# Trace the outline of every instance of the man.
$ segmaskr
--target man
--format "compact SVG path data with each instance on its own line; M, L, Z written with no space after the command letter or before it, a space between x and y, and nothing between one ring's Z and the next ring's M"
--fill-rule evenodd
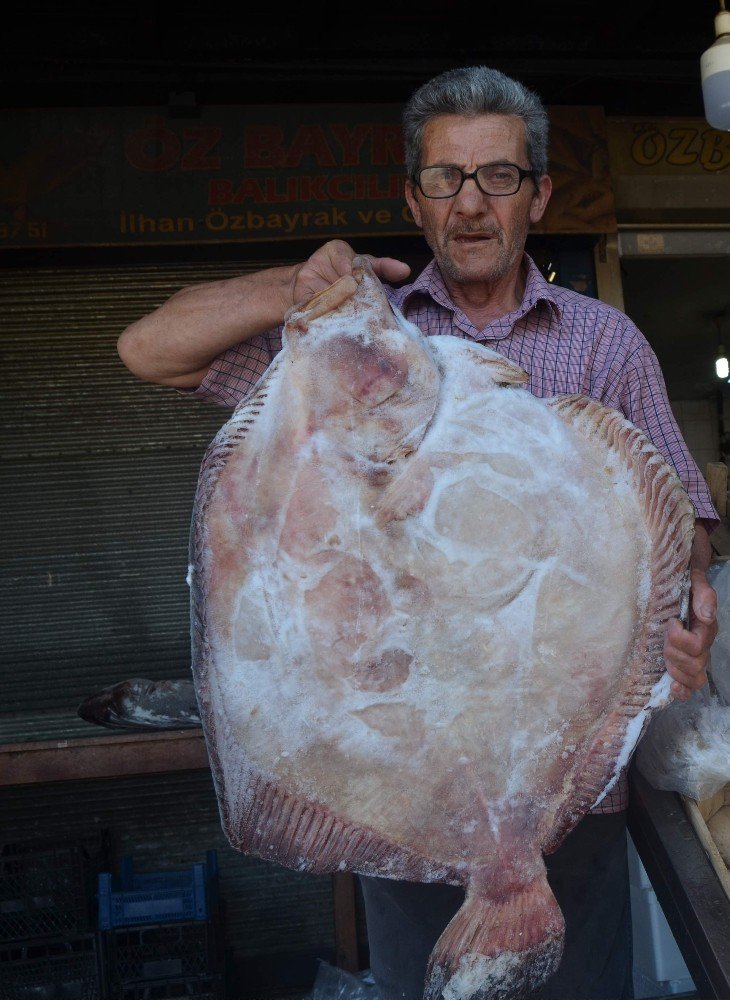
M443 73L416 90L404 111L408 205L435 258L414 283L387 291L392 302L425 333L465 336L501 352L529 372L528 389L538 396L581 392L616 408L646 432L678 472L695 508L697 518L691 570L692 591L690 629L672 621L666 633L665 658L674 696L685 699L705 683L709 649L716 633L716 597L705 576L710 557L709 532L718 520L706 486L681 437L670 410L658 363L646 340L625 315L597 301L548 284L524 250L529 228L542 217L552 192L547 160L548 118L539 98L519 83L487 67L468 67ZM183 289L157 310L130 326L119 339L120 358L136 375L233 406L247 393L281 347L280 330L286 312L350 271L354 249L338 240L327 243L303 263ZM549 880L567 920L564 960L554 978L533 996L581 1000L631 998L631 933L625 835L626 777L547 860ZM434 943L464 897L458 888L362 878L373 973L383 997L415 1000L422 995L426 961ZM374 258L372 267L384 282L404 281L410 269L396 258Z

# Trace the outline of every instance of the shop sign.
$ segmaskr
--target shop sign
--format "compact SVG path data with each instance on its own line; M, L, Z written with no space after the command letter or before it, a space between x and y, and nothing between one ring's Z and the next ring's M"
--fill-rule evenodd
M607 128L612 180L618 220L627 224L674 226L719 226L730 224L730 133L714 129L700 118L663 118L651 120L635 118L608 118Z
M418 232L405 202L400 105L289 105L204 107L187 119L159 108L84 108L5 111L1 113L0 247L44 247L242 242L343 237L405 235ZM536 232L607 232L615 228L604 119L600 108L550 108L552 168L555 191L548 213Z
M667 175L688 174L698 176L716 175L724 171L730 173L730 133L713 129L701 118L648 120L631 118L610 118L607 122L612 171L617 175L644 175L648 173Z

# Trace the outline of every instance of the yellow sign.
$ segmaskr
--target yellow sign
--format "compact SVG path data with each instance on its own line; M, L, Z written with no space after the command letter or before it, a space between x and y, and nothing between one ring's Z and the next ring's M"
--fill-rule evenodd
M723 226L730 223L730 133L713 129L701 118L663 118L652 120L633 118L610 118L606 121L612 180L618 219L623 224L648 224L660 226Z
M657 119L652 121L630 118L611 118L606 120L612 174L617 175L670 174L715 175L730 168L730 133L713 129L703 119Z

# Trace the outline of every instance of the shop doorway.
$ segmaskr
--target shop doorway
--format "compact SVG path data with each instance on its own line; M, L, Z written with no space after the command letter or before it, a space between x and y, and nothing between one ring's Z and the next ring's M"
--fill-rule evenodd
M708 462L727 461L730 457L730 383L716 375L715 362L721 348L730 352L730 245L726 254L706 256L708 240L683 240L685 253L676 255L666 252L672 246L671 234L660 234L665 252L658 254L630 253L643 244L622 233L621 272L625 311L648 339L657 356L664 375L672 408L686 442L701 471L705 470ZM641 234L644 246L652 246L647 234Z

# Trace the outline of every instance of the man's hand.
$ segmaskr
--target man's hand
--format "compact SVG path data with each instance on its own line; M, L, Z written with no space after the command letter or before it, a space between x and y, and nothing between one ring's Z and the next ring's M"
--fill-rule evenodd
M669 622L665 636L664 649L665 667L672 679L671 693L680 700L685 701L708 681L706 670L709 660L711 646L717 634L717 595L707 579L706 571L710 558L709 536L701 525L696 525L690 572L690 599L689 628L685 628L677 618Z
M297 305L304 303L343 276L352 273L352 260L358 254L346 241L332 240L320 247L310 258L295 269L291 289L292 304ZM395 282L403 280L410 274L410 267L404 262L388 257L375 257L368 255L375 273L381 280Z

